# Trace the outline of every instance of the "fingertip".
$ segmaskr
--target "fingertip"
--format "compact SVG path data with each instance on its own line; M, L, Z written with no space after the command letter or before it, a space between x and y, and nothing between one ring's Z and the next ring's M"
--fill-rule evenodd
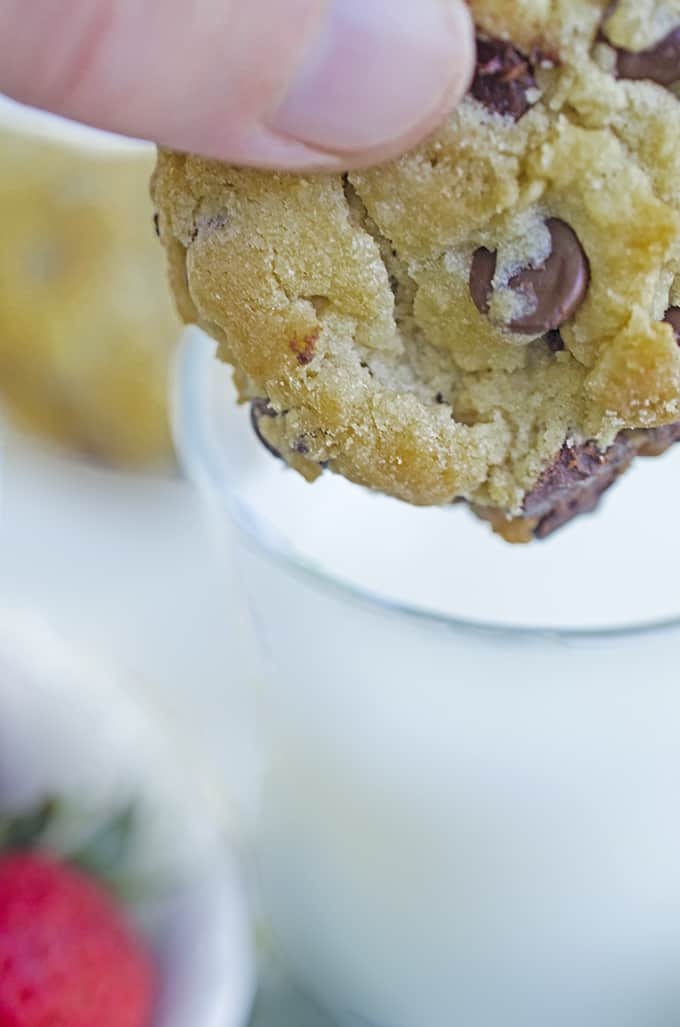
M459 0L421 0L417 5L410 0L335 0L324 23L293 77L284 99L269 120L269 128L276 137L306 146L310 159L334 157L343 166L354 167L384 160L410 148L434 130L466 93L473 75L475 54L474 32L467 6Z

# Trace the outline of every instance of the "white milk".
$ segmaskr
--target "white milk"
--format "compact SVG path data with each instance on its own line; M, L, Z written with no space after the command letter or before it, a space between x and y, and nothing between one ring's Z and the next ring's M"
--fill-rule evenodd
M579 519L547 542L516 548L499 539L464 507L420 509L371 493L328 472L311 486L266 452L253 434L246 409L236 407L228 369L209 365L213 441L220 449L222 481L260 522L259 530L280 547L331 578L392 602L479 624L566 629L620 628L680 617L680 445L661 458L641 460L607 495L598 513Z
M242 495L261 516L274 520L278 531L293 550L328 575L378 596L463 620L528 627L593 628L648 623L680 615L680 447L663 458L642 461L606 498L599 513L579 520L545 543L515 548L496 537L463 507L419 509L373 494L328 473L312 487L271 460L241 482Z
M227 392L227 374L212 367L199 341L184 353L179 426L186 467L207 494L220 533L231 540L258 632L263 660L260 690L264 771L260 801L254 813L254 858L265 910L290 964L344 1024L412 1027L676 1027L680 1020L680 840L677 794L680 777L680 628L578 636L550 631L512 631L439 621L370 601L317 576L311 565L388 599L478 622L553 628L629 626L678 614L678 549L675 543L678 454L642 466L613 494L602 514L576 525L547 545L511 550L462 509L417 511L365 493L329 476L310 488L275 463L252 439L245 410L236 411ZM285 543L308 565L297 566Z

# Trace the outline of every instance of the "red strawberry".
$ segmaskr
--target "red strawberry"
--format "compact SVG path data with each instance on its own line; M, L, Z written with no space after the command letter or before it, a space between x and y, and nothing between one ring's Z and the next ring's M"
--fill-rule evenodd
M0 1027L149 1027L155 987L155 974L149 953L126 922L112 895L94 878L52 856L36 852L19 852L0 858Z

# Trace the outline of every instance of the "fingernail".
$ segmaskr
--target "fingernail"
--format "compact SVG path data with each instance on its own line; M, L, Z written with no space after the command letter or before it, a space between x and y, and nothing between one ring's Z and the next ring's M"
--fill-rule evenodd
M374 150L428 130L437 116L443 117L467 88L473 61L473 43L469 14L460 0L332 0L283 101L269 125L276 132L315 148L345 155Z

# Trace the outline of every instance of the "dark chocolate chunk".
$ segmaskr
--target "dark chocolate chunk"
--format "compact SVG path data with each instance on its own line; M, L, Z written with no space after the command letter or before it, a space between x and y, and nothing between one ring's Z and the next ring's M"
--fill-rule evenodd
M641 429L626 433L628 437L633 439L636 445L638 454L645 457L653 457L662 455L675 444L680 441L680 423L677 423L653 429Z
M619 78L630 80L648 80L664 86L670 86L680 81L680 26L672 31L654 47L639 52L617 49L617 74Z
M509 542L525 544L535 539L544 540L573 520L596 509L604 494L630 466L636 457L658 457L680 442L680 422L652 429L635 429L621 432L609 448L601 450L595 442L589 441L581 444L564 446L553 462L545 471L525 501L523 515L507 521L501 510L487 507L473 506L474 512L489 523Z
M507 286L532 300L533 311L510 322L507 328L519 334L538 335L557 330L573 316L586 298L590 281L590 268L588 259L574 230L563 221L553 218L547 222L552 241L552 252L541 267L523 269L510 279ZM496 269L497 255L481 247L474 254L471 267L469 285L473 300L481 313L487 314L492 293L492 284Z
M159 213L154 213L153 220L154 230L157 237L160 238L160 228Z
M252 427L257 437L261 443L269 453L278 459L282 459L281 455L264 436L261 430L260 423L263 418L275 418L279 415L271 406L268 399L264 398L259 398L252 401L250 414Z
M475 77L471 89L472 96L494 113L511 117L517 122L531 108L531 102L528 97L528 92L537 86L529 59L507 42L501 40L480 38L477 42L477 64Z
M546 333L545 340L549 349L553 354L564 351L565 347L563 338L559 330L554 330Z
M673 327L678 344L680 344L680 307L671 307L666 312L664 319L664 321Z
M544 474L525 502L525 516L538 521L533 533L538 540L546 538L577 516L591 512L596 508L602 496L628 467L635 456L635 448L624 436L620 436L610 448L602 452L595 442L588 442L579 446L565 446L554 463Z
M480 313L489 314L489 304L492 293L492 284L497 264L497 254L483 247L475 252L472 259L469 282L469 287L472 298Z
M608 449L601 451L594 441L575 446L565 446L554 463L543 475L525 501L524 518L535 523L533 536L540 540L547 538L576 517L596 509L603 495L629 467L637 456L652 457L662 455L680 440L680 423L652 429L639 429L622 432Z

